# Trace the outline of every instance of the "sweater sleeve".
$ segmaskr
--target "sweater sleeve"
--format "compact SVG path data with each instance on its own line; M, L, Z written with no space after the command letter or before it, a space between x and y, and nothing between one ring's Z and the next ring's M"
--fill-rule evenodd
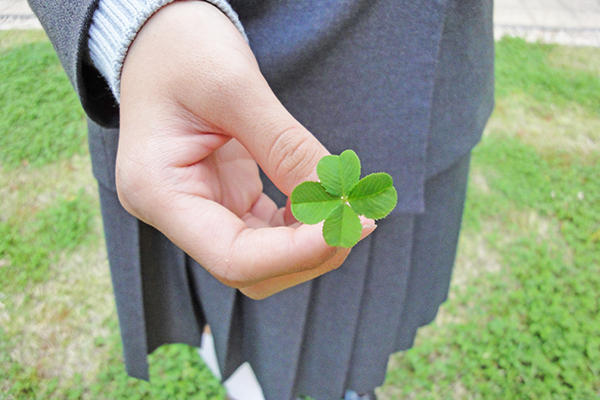
M94 65L106 81L117 103L120 99L120 79L122 67L127 51L137 33L148 19L162 7L175 0L100 0L98 7L93 14L92 20L89 30L89 37L88 41L89 55ZM241 33L245 36L243 28L236 13L226 0L205 0L218 8L228 17Z

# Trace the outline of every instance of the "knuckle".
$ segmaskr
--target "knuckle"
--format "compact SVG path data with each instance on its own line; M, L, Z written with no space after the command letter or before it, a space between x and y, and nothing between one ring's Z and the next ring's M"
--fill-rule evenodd
M134 215L136 214L134 208L134 202L131 194L134 189L134 185L132 183L136 181L130 177L132 176L128 172L124 172L121 168L117 167L115 173L115 181L116 189L119 201L125 210Z
M329 259L328 266L328 270L331 271L335 270L342 266L345 261L349 255L350 251L349 249L342 250L334 248L331 254L331 258Z
M328 271L326 272L329 272L337 269L343 265L343 261L345 260L341 260L331 263L328 267Z
M207 263L213 265L209 272L218 280L225 285L235 289L239 289L250 285L250 280L246 277L242 267L244 264L236 261L233 256L233 251L230 249L227 255L214 256L214 263Z
M131 162L123 162L118 160L115 171L115 184L119 201L125 210L131 214L141 219L144 219L144 206L150 196L146 192L146 188L151 187L147 181L148 175L143 173L144 169L141 165Z
M237 98L251 86L252 81L249 67L247 62L239 61L235 62L224 63L216 60L212 69L212 76L202 81L204 87L208 86L211 95L223 101L228 99Z
M248 286L250 283L242 277L236 273L231 271L226 272L219 272L212 274L216 279L226 286L236 289L240 289Z
M272 166L277 179L284 177L292 177L294 181L304 178L308 175L310 167L316 165L315 159L318 155L312 151L312 139L299 127L292 127L282 130L276 137L270 147L268 155L268 163Z
M262 300L270 296L272 293L265 292L258 290L253 287L247 287L245 288L241 288L239 289L241 293L253 300Z

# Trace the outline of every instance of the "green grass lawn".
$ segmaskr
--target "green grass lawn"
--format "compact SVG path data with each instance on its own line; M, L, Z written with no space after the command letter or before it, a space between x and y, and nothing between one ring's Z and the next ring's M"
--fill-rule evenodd
M481 142L474 151L466 211L449 301L442 308L436 322L420 329L415 348L391 358L386 384L377 391L381 399L592 399L600 397L600 114L600 49L528 44L520 40L505 39L497 43L497 107ZM0 32L0 286L0 399L171 399L175 398L222 399L225 393L197 356L195 349L181 345L163 346L150 357L152 383L127 378L123 368L119 335L103 243L96 191L86 150L84 115L43 32Z
M415 349L392 357L386 382L380 393L383 399L595 399L600 397L600 191L600 49L562 47L526 43L520 40L505 39L497 43L496 81L497 105L482 141L474 150L467 203L450 297L435 323L420 330Z

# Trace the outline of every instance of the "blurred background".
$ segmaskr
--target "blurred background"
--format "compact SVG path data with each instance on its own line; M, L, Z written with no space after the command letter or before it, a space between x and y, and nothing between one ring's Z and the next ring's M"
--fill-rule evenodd
M481 143L474 149L468 198L451 292L435 323L420 330L414 349L391 357L385 385L377 391L382 399L599 399L600 391L600 0L495 0L496 49L496 107ZM124 372L117 321L104 247L98 201L87 149L84 115L47 38L23 0L0 0L0 399L222 399L226 395L193 348L181 345L163 346L150 357L152 383L129 379Z

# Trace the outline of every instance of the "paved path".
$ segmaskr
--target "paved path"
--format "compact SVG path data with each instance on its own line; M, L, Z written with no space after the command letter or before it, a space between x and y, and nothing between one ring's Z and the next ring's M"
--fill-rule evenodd
M25 0L0 0L0 30L15 29L41 29L41 25L34 15Z
M600 47L600 0L495 0L494 20L496 39L506 35L525 37L526 40L575 45L583 45Z
M583 45L600 47L600 0L495 0L494 20L495 24L495 34L497 38L507 35L520 36L531 41L539 40L547 42L576 45ZM0 0L0 30L7 29L33 29L40 28L40 24L32 14L25 0Z

